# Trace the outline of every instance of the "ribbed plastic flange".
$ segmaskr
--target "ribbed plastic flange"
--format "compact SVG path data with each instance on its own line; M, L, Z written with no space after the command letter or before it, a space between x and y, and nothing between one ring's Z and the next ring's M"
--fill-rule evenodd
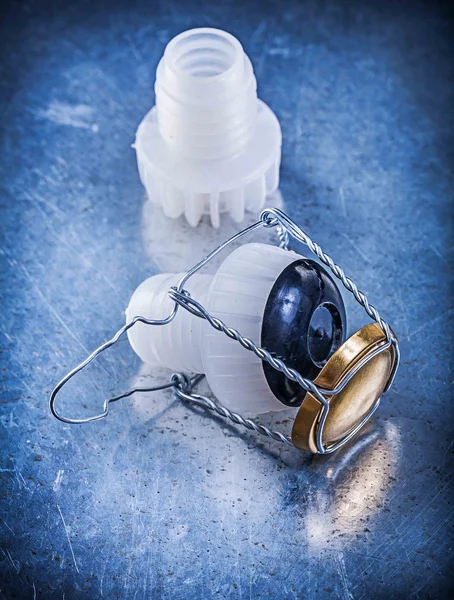
M281 149L281 130L277 119L271 110L257 98L256 83L251 63L238 40L226 32L216 29L203 28L186 31L170 41L158 66L156 78L156 106L146 116L138 128L135 144L140 177L151 201L161 204L167 217L176 218L184 214L191 225L196 227L203 214L208 214L214 227L219 227L222 213L229 213L236 222L243 221L245 210L257 212L263 207L267 195L275 192L278 186Z

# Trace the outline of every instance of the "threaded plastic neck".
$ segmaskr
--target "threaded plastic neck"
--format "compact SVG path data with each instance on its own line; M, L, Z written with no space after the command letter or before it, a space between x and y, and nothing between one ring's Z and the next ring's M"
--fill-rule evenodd
M164 55L158 66L155 87L158 125L161 136L176 152L197 159L216 159L234 155L249 141L254 130L257 111L257 101L256 82L251 64L238 40L224 31L207 28L189 30L177 36L167 45Z

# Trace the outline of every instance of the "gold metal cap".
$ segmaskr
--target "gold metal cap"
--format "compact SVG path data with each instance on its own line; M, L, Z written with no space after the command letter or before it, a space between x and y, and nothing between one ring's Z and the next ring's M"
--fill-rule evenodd
M392 375L397 358L394 345L390 345L367 362L354 374L342 390L334 395L326 396L329 408L322 434L322 443L325 448L332 446L347 436L371 411L386 387ZM376 322L362 328L345 341L330 358L314 381L317 386L326 390L334 390L343 383L366 357L387 344L386 334ZM294 446L316 453L320 451L317 445L317 435L323 409L323 405L311 392L307 392L294 421L291 436Z

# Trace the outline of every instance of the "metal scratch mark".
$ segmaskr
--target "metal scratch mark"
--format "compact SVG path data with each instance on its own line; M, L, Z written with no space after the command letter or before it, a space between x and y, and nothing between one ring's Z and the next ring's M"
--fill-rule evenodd
M344 217L347 217L347 213L345 199L344 191L342 186L339 187L339 192L340 204L342 212Z
M20 564L18 560L17 563L13 560L9 551L7 551L7 554L10 561L15 571L18 573L20 572Z
M40 204L45 206L51 210L61 219L67 217L67 214L51 201L47 200L37 193L35 192L31 193L24 189L23 193L24 197L30 200L34 203L38 202Z
M79 573L80 572L78 567L73 549L66 524L61 510L58 504L57 503L57 508L60 514L64 527L69 546L77 573Z
M401 291L400 290L398 294L401 306L401 310L404 323L405 329L404 337L408 339L409 335L409 327L405 308L406 306L403 296Z
M259 38L265 31L267 28L267 22L264 20L259 23L259 24L250 36L250 40L254 40L255 38Z
M429 248L433 251L436 256L446 264L449 265L449 261L447 260L445 256L443 256L439 250L433 245L429 245Z
M5 552L3 548L0 547L0 549L5 557L6 558L10 561L14 569L16 570L15 564L14 563L11 558L10 554Z
M345 600L352 600L353 598L352 594L350 593L345 564L343 554L341 551L337 551L335 559L338 573L341 579L342 587L344 592L343 596Z
M65 471L62 469L60 470L58 470L57 475L52 487L54 492L57 493L60 489L63 475Z
M4 521L2 521L3 523L10 532L14 535L16 534L14 532L6 522L7 521L2 520Z
M33 398L37 398L35 391L32 388L25 380L25 379L20 376L16 373L10 373L10 375L19 381L27 389L29 393Z
M432 326L433 325L444 318L445 317L452 314L454 311L454 309L450 309L439 315L433 319L429 320L424 323L419 327L413 331L409 333L408 334L408 339L419 333L428 327Z
M352 240L347 234L343 233L342 232L343 237L347 240L358 253L365 262L369 263L370 261L367 255L363 253L359 247L358 247L357 243Z
M24 265L17 263L31 283L36 292L54 317L62 326L68 333L80 346L87 354L90 354L88 350L82 342L76 335L69 327L40 289L36 280L28 271Z
M86 255L84 252L80 252L69 242L68 237L69 232L72 229L67 229L65 235L60 235L55 228L52 220L40 206L40 201L35 193L24 192L24 196L31 201L35 208L38 210L50 233L56 240L68 248L72 252L78 255L85 265L94 270L109 286L114 292L118 294L117 288L113 285L112 281L101 272Z
M20 471L15 469L16 478L18 482L19 486L19 487L23 486L26 490L30 492L30 490L28 487L22 474Z
M143 63L144 61L143 57L140 52L132 36L126 34L124 37L128 44L130 48L132 53L139 64Z

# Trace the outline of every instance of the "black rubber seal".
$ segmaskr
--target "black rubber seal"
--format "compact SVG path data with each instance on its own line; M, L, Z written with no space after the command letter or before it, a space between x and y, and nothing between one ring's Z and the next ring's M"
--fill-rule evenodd
M323 267L311 259L299 259L286 267L275 281L266 304L261 331L261 345L275 357L282 359L286 365L299 371L305 378L314 379L328 359L345 340L346 324L345 308L341 294L334 281ZM263 367L266 379L271 390L278 400L289 406L299 406L303 400L306 392L297 384L267 363L263 361Z

